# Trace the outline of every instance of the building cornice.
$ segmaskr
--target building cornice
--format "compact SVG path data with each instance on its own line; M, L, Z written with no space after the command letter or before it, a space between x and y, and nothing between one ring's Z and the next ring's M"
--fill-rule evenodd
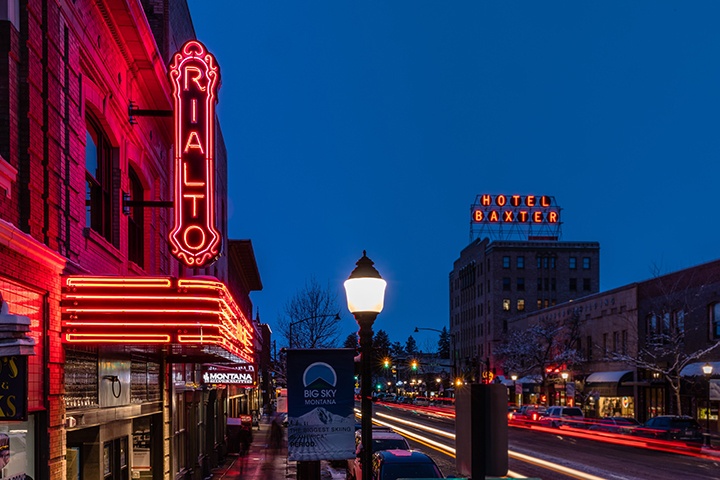
M5 221L0 219L0 244L41 265L45 266L59 274L64 270L67 260L66 258L30 236L24 233L11 224Z

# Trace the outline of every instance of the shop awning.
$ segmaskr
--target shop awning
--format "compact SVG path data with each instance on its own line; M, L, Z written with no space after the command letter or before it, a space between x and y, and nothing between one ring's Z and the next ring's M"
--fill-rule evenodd
M193 277L187 278L155 277L67 276L62 291L62 341L67 344L124 345L148 345L167 346L171 352L180 352L180 356L201 356L221 357L229 361L254 362L253 327L233 299L226 286L215 277Z
M542 384L542 377L539 375L527 375L517 380L517 383L526 384Z
M634 379L634 370L624 370L622 371L613 371L595 372L588 376L585 382L585 390L605 397L628 396L632 395L632 386L624 385L625 382L632 382Z
M694 376L704 376L702 368L706 363L709 363L713 368L713 376L720 375L720 362L700 362L696 362L687 365L686 367L681 370L681 376L689 377Z

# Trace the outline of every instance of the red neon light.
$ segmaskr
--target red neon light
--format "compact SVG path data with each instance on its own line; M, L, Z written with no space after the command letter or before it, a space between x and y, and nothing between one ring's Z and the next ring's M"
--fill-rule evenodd
M478 196L475 203L471 209L472 222L485 224L492 223L509 224L513 223L560 224L559 208L554 202L553 197L547 196L525 195L494 195L484 194Z
M67 277L62 297L63 341L70 343L174 343L205 345L216 345L248 361L253 361L253 327L240 309L223 283L213 279L180 279L137 277Z
M213 263L219 254L221 236L215 226L215 158L214 132L215 108L220 80L219 69L214 58L200 42L192 40L185 43L179 52L175 54L169 72L174 98L174 138L175 164L174 225L169 235L172 253L178 260L191 267L202 267Z

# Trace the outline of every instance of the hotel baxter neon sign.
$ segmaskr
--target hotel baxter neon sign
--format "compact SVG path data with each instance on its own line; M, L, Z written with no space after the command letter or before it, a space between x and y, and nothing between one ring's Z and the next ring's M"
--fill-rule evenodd
M220 80L220 73L214 57L200 42L192 40L185 43L179 52L175 54L169 72L174 98L174 225L169 235L172 254L180 261L190 267L202 267L213 263L219 254L221 238L215 224L215 107Z
M560 221L559 208L555 202L554 197L549 196L523 195L494 195L484 194L478 196L471 209L472 222L489 224L496 223L541 224L556 224Z

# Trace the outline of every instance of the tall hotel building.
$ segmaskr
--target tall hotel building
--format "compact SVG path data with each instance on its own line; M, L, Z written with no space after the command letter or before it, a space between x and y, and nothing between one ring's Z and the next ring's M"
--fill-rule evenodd
M471 243L462 250L449 276L451 352L458 375L464 376L466 381L488 381L495 377L506 373L496 361L493 351L508 329L508 322L512 317L535 311L595 293L599 291L600 246L598 242L576 242L560 241L560 210L553 197L528 195L479 195L471 208Z

